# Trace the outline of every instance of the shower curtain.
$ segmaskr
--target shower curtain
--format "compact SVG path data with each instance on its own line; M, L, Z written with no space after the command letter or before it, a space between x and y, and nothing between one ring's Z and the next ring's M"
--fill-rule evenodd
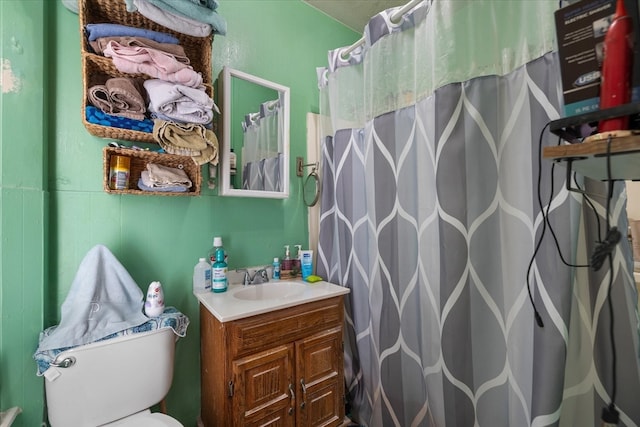
M260 106L260 111L246 115L242 123L243 135L242 162L242 188L252 190L275 191L281 191L280 171L282 164L283 143L282 139L283 131L283 120L280 111L281 99L263 102Z
M329 66L318 70L322 124L322 189L317 274L351 289L346 305L345 376L349 414L360 424L370 426L599 426L602 409L614 401L622 425L640 426L640 386L636 300L630 244L624 238L617 246L609 263L599 270L565 264L587 265L597 243L604 238L608 185L580 177L571 178L570 189L583 189L588 196L566 189L564 167L539 158L542 146L557 144L559 139L548 132L547 124L561 115L559 67L554 48L553 12L558 3L545 1L424 1L400 18L392 8L373 17L365 29L365 43L345 57L340 49L329 52ZM616 182L610 202L610 223L627 231L625 186ZM528 289L544 324L537 327ZM610 339L610 301L614 311L614 342ZM540 248L532 261L532 255L541 236Z

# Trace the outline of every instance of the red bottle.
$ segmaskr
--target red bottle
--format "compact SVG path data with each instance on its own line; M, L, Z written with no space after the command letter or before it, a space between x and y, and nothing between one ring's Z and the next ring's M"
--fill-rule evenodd
M625 104L630 102L631 94L632 40L632 20L625 9L624 0L617 0L616 9L612 22L605 36L600 95L600 110ZM599 121L598 128L598 133L628 129L629 117L625 116Z

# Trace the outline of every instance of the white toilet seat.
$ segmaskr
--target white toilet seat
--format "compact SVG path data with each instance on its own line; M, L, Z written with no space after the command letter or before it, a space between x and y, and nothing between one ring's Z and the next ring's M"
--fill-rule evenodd
M179 422L170 416L160 413L152 413L148 410L146 410L101 427L185 427Z

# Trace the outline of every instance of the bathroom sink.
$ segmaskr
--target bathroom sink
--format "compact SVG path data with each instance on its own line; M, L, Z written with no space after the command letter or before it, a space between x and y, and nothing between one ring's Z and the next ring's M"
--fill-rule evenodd
M238 278L233 278L226 292L217 293L204 291L194 293L203 307L208 310L221 322L225 322L274 311L298 305L330 298L349 293L348 288L322 281L311 284L300 280L293 279L267 282L262 284L243 285L233 281L237 279L241 280L242 276L238 274Z
M238 299L254 301L259 300L282 299L286 299L295 297L303 293L307 288L306 284L298 282L279 281L253 285L247 285L240 290L235 292L233 296Z

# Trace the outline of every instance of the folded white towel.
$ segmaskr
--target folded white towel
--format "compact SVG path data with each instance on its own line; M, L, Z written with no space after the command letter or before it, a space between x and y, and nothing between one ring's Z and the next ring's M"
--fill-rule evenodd
M213 119L213 111L219 112L213 101L204 90L204 87L196 88L174 83L159 79L149 79L144 82L144 86L149 96L149 111L153 113L157 113L175 121L200 124L209 124Z
M148 163L147 166L149 181L152 185L145 184L145 185L158 187L167 186L176 186L181 185L190 188L193 184L184 170L153 163Z

